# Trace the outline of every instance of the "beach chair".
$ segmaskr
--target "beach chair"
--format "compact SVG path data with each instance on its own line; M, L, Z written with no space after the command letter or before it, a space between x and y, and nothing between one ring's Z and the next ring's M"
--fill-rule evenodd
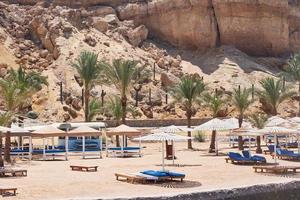
M22 177L27 176L27 170L18 169L2 168L0 170L0 177Z
M293 151L282 149L277 149L276 152L277 152L277 156L279 159L288 160L299 160L300 158L300 154L294 153Z
M116 179L117 180L124 180L130 183L146 183L148 181L152 181L156 183L159 179L158 177L153 176L140 173L115 173Z
M4 187L0 186L0 195L3 196L16 196L16 194L17 188L11 187Z
M274 165L276 166L253 166L254 171L257 173L274 173L278 174L279 173L283 174L292 173L297 173L297 169L298 171L300 168L300 167L294 166L280 166Z
M266 158L262 156L254 155L255 156L250 156L250 155L249 151L242 151L242 153L244 157L257 162L260 163L266 163Z
M225 159L228 164L228 161L230 161L234 164L255 164L256 162L257 161L252 160L249 158L244 157L240 154L239 153L229 152L228 154L228 158L225 158Z
M264 150L264 154L273 154L274 152L274 147L276 146L272 145L267 145L268 149L269 150ZM279 147L281 146L277 146L277 149L281 148Z
M165 180L174 180L178 179L182 182L185 177L185 174L177 173L178 172L162 171L147 170L143 171L140 173L156 177L158 177L158 179L162 181Z
M98 168L98 166L79 166L71 165L70 167L72 171L76 171L89 172L96 172Z

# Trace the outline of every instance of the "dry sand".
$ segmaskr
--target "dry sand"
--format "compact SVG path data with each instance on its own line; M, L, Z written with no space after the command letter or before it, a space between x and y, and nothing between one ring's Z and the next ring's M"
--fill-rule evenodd
M174 195L175 194L241 187L260 184L286 182L298 179L294 177L284 177L272 175L265 175L255 174L251 166L241 166L225 163L224 156L215 156L206 154L209 143L198 143L194 142L194 147L198 149L197 151L191 151L186 149L186 143L177 143L176 148L177 164L192 165L197 166L173 167L167 167L167 169L186 174L186 181L182 184L177 183L157 184L149 184L145 185L122 182L115 180L114 172L122 172L126 173L137 172L147 169L160 169L161 157L161 145L158 143L152 143L142 144L147 147L143 150L144 155L140 158L118 158L86 159L84 160L79 157L74 157L67 161L33 161L29 163L28 161L21 161L17 162L16 166L28 170L28 177L20 178L0 178L0 185L5 186L13 186L18 188L18 192L16 197L8 197L4 199L11 200L20 199L24 200L45 199L60 199L108 198L125 197ZM71 164L78 165L99 165L99 171L87 173L83 172L71 171L69 167ZM228 148L228 144L221 143L222 154L233 150ZM280 161L281 164L296 165L300 164L296 162ZM273 162L270 156L266 156L269 162ZM166 161L170 165L173 161Z

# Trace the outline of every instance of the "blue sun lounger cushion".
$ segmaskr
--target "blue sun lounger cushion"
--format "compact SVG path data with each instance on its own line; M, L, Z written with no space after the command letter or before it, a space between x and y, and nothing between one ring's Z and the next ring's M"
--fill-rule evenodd
M159 177L168 177L169 175L165 172L150 170L146 170L140 173L142 173L148 175Z
M261 162L266 162L266 158L262 156L255 155L250 157L250 155L249 151L242 151L242 153L244 157L254 161Z
M177 173L178 172L162 171L146 170L140 173L144 174L157 177L161 178L170 177L185 177L185 174Z
M229 152L228 155L230 159L238 161L250 161L250 159L248 158L243 157L241 154L232 152Z

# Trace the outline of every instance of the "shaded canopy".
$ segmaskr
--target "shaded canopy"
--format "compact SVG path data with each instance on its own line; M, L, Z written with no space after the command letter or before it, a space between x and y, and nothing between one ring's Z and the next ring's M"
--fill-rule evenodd
M253 136L253 137L257 136L261 136L264 134L260 132L259 133L257 129L252 128L240 127L242 128L235 129L229 134L227 135L232 136Z
M59 129L53 126L49 125L50 126L46 126L38 130L32 132L31 135L33 137L39 137L43 138L44 137L51 137L66 136L66 132Z
M100 131L85 125L81 125L83 126L79 126L79 127L72 130L67 133L68 136L98 136L102 134Z
M198 126L194 128L194 131L222 131L229 130L237 128L235 124L233 124L230 122L221 120L217 118L215 118L211 120Z
M110 136L117 135L125 135L130 137L133 136L137 136L141 135L141 131L140 131L136 129L123 124L119 126L111 129L106 132L106 135Z
M293 129L289 129L284 127L276 126L272 126L274 127L266 127L257 131L257 132L262 133L266 135L272 134L281 135L285 135L297 133L297 130Z
M194 139L191 137L182 136L180 135L171 133L161 132L160 133L156 133L148 135L142 137L136 138L133 140L150 141L185 141L189 139Z

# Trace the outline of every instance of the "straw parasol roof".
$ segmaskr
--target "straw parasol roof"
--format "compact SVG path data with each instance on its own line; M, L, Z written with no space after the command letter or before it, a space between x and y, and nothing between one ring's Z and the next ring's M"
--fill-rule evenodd
M235 124L232 124L232 123L228 121L224 121L217 118L215 118L211 120L194 128L194 131L222 131L229 130L237 128Z
M171 133L161 132L160 133L156 133L148 135L134 139L134 140L149 141L185 141L189 139L193 139L192 137L188 137L175 134Z
M174 125L170 125L172 126L161 127L157 129L153 130L153 133L165 132L166 133L171 133L176 134L174 133L183 132L181 131L183 130L178 127Z
M53 126L49 125L50 126L46 126L38 130L32 132L31 135L34 137L50 137L65 136L66 134L66 132L59 129Z
M278 116L273 116L271 117L267 120L266 125L267 127L278 126L284 123L289 123L289 120L287 120Z
M289 129L284 127L276 126L272 126L274 127L266 127L262 129L258 130L257 131L257 132L265 134L272 134L283 135L288 134L297 133L297 130L293 129Z
M140 131L136 129L123 124L119 126L111 129L106 132L106 134L110 136L115 135L120 135L133 136L137 136L141 135L141 131Z
M79 126L79 127L72 130L68 132L68 135L73 136L88 136L97 135L101 135L101 132L100 131L85 125L81 125L83 126Z
M259 130L255 128L251 128L241 127L242 128L235 129L229 134L227 135L230 136L253 136L253 137L257 136L261 136L264 134L257 131Z

